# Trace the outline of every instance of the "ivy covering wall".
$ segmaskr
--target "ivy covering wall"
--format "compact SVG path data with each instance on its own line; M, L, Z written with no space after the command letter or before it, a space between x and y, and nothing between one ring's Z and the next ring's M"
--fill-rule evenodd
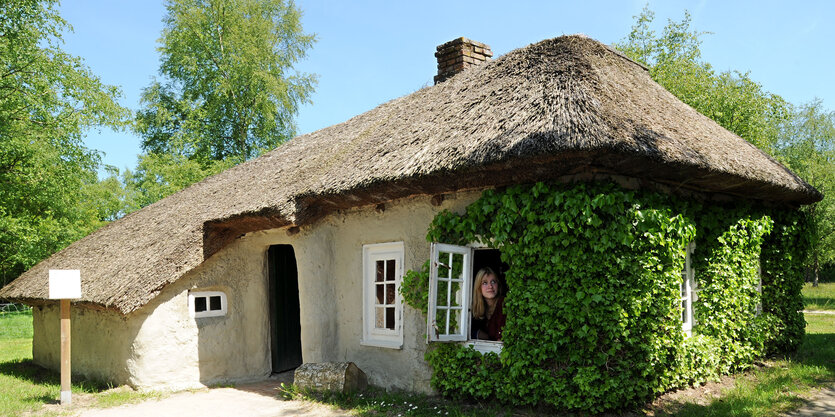
M487 191L461 215L446 211L438 214L429 228L427 240L462 245L477 241L501 249L502 261L510 265L506 278L509 289L505 302L507 318L501 354L482 354L460 344L432 344L425 357L434 370L432 384L444 395L455 397L493 398L517 404L549 403L561 408L595 412L641 404L661 392L699 382L743 368L767 353L795 349L803 336L802 302L800 297L803 224L795 211L768 213L743 205L723 207L706 205L655 192L625 190L612 183L572 184L536 184ZM695 309L694 337L686 338L681 329L680 285L688 243L696 241L693 263L699 288ZM401 290L407 303L423 312L427 310L428 263L419 271L408 271ZM762 298L758 290L761 252L763 279Z

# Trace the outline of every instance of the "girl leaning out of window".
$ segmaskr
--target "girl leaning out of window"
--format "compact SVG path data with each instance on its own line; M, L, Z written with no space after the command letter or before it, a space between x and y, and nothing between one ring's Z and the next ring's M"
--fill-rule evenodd
M502 288L497 275L491 268L486 267L479 270L474 281L472 308L472 323L470 333L472 339L500 341L502 336L502 332L506 319L503 309L504 296L502 292Z

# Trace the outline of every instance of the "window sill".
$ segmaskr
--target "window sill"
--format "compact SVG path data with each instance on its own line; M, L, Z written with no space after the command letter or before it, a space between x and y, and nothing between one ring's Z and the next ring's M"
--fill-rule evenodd
M221 317L226 315L226 313L222 311L211 311L209 312L200 312L194 313L193 317L194 319L198 319L216 317Z
M378 340L361 340L359 345L364 346L377 347L393 349L402 349L403 345L402 341Z
M490 352L496 353L497 355L501 353L503 345L503 343L499 341L473 340L465 342L465 346L471 347L478 352L482 353L482 354Z

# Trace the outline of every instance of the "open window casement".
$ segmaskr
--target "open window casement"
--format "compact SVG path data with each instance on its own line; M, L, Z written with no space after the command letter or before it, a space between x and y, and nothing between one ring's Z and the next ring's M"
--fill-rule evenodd
M464 341L468 340L470 294L471 290L472 264L473 249L468 247L437 243L431 243L431 252L429 298L429 306L427 328L428 341Z

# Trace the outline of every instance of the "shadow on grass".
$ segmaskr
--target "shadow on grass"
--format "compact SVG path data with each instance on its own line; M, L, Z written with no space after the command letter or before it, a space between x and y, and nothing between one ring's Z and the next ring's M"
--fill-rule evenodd
M804 297L803 300L805 308L810 308L826 310L835 310L835 301L833 298L823 297Z
M698 416L725 416L730 415L748 417L785 412L814 404L814 399L803 398L799 393L804 387L818 387L830 385L835 381L835 333L807 333L802 346L797 353L784 357L788 364L779 360L777 366L755 370L750 374L750 379L745 377L738 378L738 383L719 398L714 399L704 405L685 400L681 401L676 400L668 402L660 409L655 410L657 416L693 417Z
M695 417L700 416L731 416L753 417L765 415L773 415L806 406L810 401L799 396L794 392L797 388L796 377L780 370L771 371L767 370L756 371L759 375L753 379L757 382L750 384L738 384L717 398L713 398L708 404L701 404L685 400L676 400L668 402L655 412L656 416Z
M835 334L830 333L824 334L806 334L803 345L799 351L791 359L796 362L806 365L825 367L830 374L835 374Z
M669 412L663 411L655 414L659 416L695 417L700 416L718 416L757 417L762 415L763 411L759 402L748 397L738 397L734 396L717 399L707 405L702 405L684 402L674 402L668 405ZM795 409L807 404L807 401L797 397L786 396L786 398L782 398L780 402L784 405L786 409Z
M9 361L0 363L0 374L5 375L37 385L49 385L60 386L60 373L46 369L36 364L30 359L25 359L18 361ZM73 390L91 393L96 393L104 391L110 388L110 385L99 381L92 381L84 379L79 376L73 375ZM54 400L45 396L47 402Z
M26 401L32 403L40 403L45 405L48 404L59 404L61 400L52 395L45 394L43 395L26 397Z
M41 384L60 385L60 375L33 363L32 359L26 359L19 361L9 361L0 363L0 374L7 375L19 379L25 380L34 384Z

